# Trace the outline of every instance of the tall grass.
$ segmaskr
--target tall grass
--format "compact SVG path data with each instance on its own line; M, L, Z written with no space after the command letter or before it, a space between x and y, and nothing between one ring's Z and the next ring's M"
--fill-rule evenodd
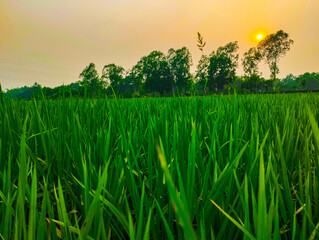
M5 239L308 239L317 239L319 234L319 196L318 179L319 149L318 110L319 94L291 94L287 95L263 95L149 99L99 99L93 100L76 98L53 100L42 99L29 101L7 99L0 97L0 238Z

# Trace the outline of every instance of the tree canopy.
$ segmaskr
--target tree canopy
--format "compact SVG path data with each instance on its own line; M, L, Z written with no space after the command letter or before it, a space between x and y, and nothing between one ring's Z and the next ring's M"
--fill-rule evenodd
M250 48L246 53L245 51L244 56L242 60L243 69L246 75L249 76L255 75L259 75L258 69L258 65L262 58L262 56L260 52L254 47L252 48Z
M173 88L173 75L166 57L163 52L157 51L152 51L149 55L142 57L138 65L142 65L141 66L145 90L149 92L157 92L162 93L167 92L171 92Z
M234 78L236 73L236 69L238 65L238 59L239 55L235 52L239 49L237 41L228 43L224 46L218 48L216 52L212 52L210 56L210 63L208 69L208 75L209 85L211 90L216 89L220 92L224 87L224 85L230 84Z
M191 85L192 73L191 75L190 68L192 64L192 59L191 55L189 51L186 47L183 47L183 48L175 50L173 48L169 49L168 54L168 61L170 66L174 81L175 86L183 93L185 93L186 88Z
M120 83L122 82L124 78L125 70L123 67L115 65L114 63L106 65L105 65L102 71L102 79L108 83L113 88L113 92L114 90L117 94L119 91Z
M265 61L268 65L270 70L272 79L275 80L277 75L279 72L278 63L279 59L283 56L290 50L290 46L295 42L289 38L289 34L283 31L284 30L279 30L279 31L273 34L271 34L267 36L261 41L259 43L257 47L259 52L260 52Z
M85 91L86 93L88 87L90 88L90 92L94 95L96 95L100 93L100 91L103 87L103 83L99 78L99 76L94 63L91 63L80 73L79 78L83 80L80 82L81 86L84 86L86 90Z

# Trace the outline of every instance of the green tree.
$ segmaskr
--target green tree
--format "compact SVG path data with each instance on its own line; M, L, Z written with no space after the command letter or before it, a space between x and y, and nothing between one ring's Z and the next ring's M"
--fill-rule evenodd
M205 55L202 55L200 59L196 68L195 76L196 82L200 84L201 86L205 88L207 84L208 80L209 70L210 61L209 56Z
M93 63L91 63L80 73L79 78L83 80L80 83L81 86L85 88L85 92L86 94L87 90L94 96L95 96L100 93L103 87L103 83L99 78L99 76L97 71L95 68L95 64Z
M183 47L183 48L175 50L173 48L169 49L167 58L170 65L171 71L174 79L174 83L177 88L184 94L186 90L191 84L192 79L192 75L190 72L190 67L192 64L192 59L191 55L189 51L186 47Z
M255 48L251 48L246 52L245 51L244 56L242 60L243 69L245 73L245 78L244 76L245 81L244 86L252 91L256 91L260 87L261 79L260 74L258 71L258 63L261 61L262 57L260 52Z
M134 91L135 95L141 95L142 93L143 84L145 83L143 71L143 63L141 59L137 64L134 65L131 69L127 71L126 77L127 81L131 83L133 86Z
M301 78L300 80L299 78L299 83L300 87L304 88L307 82L307 79L305 78Z
M277 33L268 35L261 41L259 43L257 47L262 56L265 60L265 61L268 65L271 73L271 76L272 80L275 80L277 75L279 72L278 63L279 59L283 56L290 50L290 46L294 43L294 41L290 39L288 33L284 32L283 30L279 30Z
M238 65L238 59L239 55L236 53L238 49L238 43L237 41L231 42L222 47L219 47L216 52L214 52L210 55L208 71L208 76L209 86L212 91L215 87L218 91L222 91L224 89L224 85L228 85L232 83L236 73L236 69Z
M319 89L319 73L314 73L316 72L311 73L307 72L306 73L299 75L296 80L299 83L299 87L305 90L312 90Z
M261 53L254 47L252 48L250 48L246 53L245 51L244 56L242 60L243 69L245 73L245 75L250 76L251 76L254 74L260 75L259 74L258 69L258 65L262 58Z
M142 69L141 73L143 77L142 81L144 82L144 88L149 92L156 92L163 93L172 91L173 87L173 75L166 57L162 52L158 51L153 51L147 56L142 57L138 65L140 65Z
M112 87L116 94L118 94L120 89L120 84L123 80L124 79L125 71L123 67L115 65L114 63L106 65L105 65L102 71L102 77L103 81L104 81Z
M290 73L291 74L289 74L279 82L278 86L281 90L285 91L290 90L294 90L298 88L299 83L297 81L297 77Z

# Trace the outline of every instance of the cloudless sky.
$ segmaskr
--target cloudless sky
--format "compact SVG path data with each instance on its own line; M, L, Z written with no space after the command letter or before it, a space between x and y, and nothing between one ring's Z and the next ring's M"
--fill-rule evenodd
M77 81L80 72L91 62L95 63L99 74L105 64L114 63L127 69L131 68L139 59L154 50L160 50L167 54L168 48L180 48L184 46L190 49L194 64L192 68L193 73L201 54L197 47L197 32L201 33L207 43L204 50L206 54L231 41L238 41L240 58L244 52L258 43L256 36L260 33L265 34L274 33L281 29L288 33L295 42L290 51L279 63L280 72L279 77L283 77L290 73L297 75L306 72L319 72L319 0L85 0L0 0L0 82L3 89L33 85L34 81L44 86L52 87ZM269 78L269 69L262 63L260 67L264 77ZM243 73L240 65L237 71L239 75Z

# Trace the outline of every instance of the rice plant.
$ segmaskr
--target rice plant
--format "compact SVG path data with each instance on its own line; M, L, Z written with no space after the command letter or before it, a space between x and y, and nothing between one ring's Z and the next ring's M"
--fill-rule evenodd
M43 99L30 101L6 99L1 95L0 114L0 239L7 239L313 239L317 239L319 235L319 194L318 181L319 147L318 110L319 94L303 94L275 95L243 95L178 98L131 99L97 99L63 98L56 100Z

